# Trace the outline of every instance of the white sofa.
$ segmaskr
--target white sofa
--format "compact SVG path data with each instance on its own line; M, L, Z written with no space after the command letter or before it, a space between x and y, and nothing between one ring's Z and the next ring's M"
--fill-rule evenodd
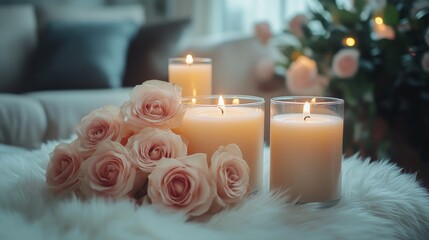
M82 117L94 109L109 104L120 106L129 96L130 88L95 89L40 91L21 93L6 93L1 87L1 65L0 67L0 144L22 147L29 149L38 148L43 142L56 139L68 138L73 132L74 127ZM181 47L181 52L185 53L192 52L195 56L212 58L213 64L213 86L215 94L243 94L261 96L265 98L267 103L265 110L269 110L268 99L274 96L287 94L284 87L263 92L258 86L258 81L255 76L255 67L260 59L266 57L270 54L266 46L262 46L253 36L225 36L189 42ZM3 84L3 88L10 87L10 83Z

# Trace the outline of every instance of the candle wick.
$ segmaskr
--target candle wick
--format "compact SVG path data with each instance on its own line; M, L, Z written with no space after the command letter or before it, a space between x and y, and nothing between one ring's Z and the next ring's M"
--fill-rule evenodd
M222 115L224 114L224 111L222 107L218 106L218 107L221 111Z
M310 116L305 116L304 118L304 122L307 118L310 118Z

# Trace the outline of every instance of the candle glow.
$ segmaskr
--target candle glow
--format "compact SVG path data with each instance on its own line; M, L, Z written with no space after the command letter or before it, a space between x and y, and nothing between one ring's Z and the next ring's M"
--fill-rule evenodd
M232 104L239 104L240 102L238 98L234 98L232 102Z
M306 102L304 105L303 110L304 120L307 120L305 119L310 118L310 106L309 102Z
M194 62L193 61L192 55L188 54L186 57L186 64L190 65Z
M382 25L384 22L382 18L380 17L376 17L374 20L377 25Z
M221 110L222 114L223 115L226 111L226 109L223 97L221 96L219 96L218 103L218 108Z
M355 46L356 42L356 41L355 39L351 37L348 37L344 39L344 44L347 46L351 47Z

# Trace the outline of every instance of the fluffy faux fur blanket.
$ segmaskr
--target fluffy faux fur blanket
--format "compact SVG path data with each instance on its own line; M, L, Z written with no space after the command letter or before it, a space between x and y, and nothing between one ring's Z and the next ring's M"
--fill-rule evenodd
M325 209L315 209L308 205L300 205L284 204L284 198L279 194L257 194L235 208L224 211L203 222L187 222L183 215L160 212L149 206L137 207L128 201L112 202L98 199L82 202L77 199L62 198L52 195L47 189L45 183L45 170L49 159L48 155L53 149L55 142L44 146L39 150L33 152L0 154L0 239L178 239L429 239L429 194L415 180L415 176L401 173L401 169L386 161L381 161L372 163L353 157L345 160L343 166L343 198L336 206Z

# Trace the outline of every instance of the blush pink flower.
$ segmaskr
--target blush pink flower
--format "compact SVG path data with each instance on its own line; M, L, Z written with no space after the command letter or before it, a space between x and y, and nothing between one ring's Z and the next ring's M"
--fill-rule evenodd
M318 75L316 62L313 60L305 56L299 56L291 65L287 71L286 76L286 84L288 89L292 94L303 95L320 95L323 91L322 82L325 82L322 77Z
M77 135L80 142L79 150L83 158L85 159L95 152L96 149L99 144L106 140L116 140L118 137L123 119L120 115L120 109L117 107L112 105L108 105L93 111L83 118L82 119L75 129Z
M248 192L249 188L250 169L247 163L243 158L242 153L237 145L233 144L230 144L224 147L222 146L212 155L210 169L217 187L217 202L220 206L224 207L228 204L236 203L242 200Z
M394 30L391 26L383 24L378 25L376 24L373 29L375 38L375 40L386 39L391 40L395 39L396 34Z
M80 188L85 197L98 196L110 197L116 199L123 197L130 193L133 189L136 176L136 168L133 166L131 158L128 153L126 148L119 143L107 140L100 144L94 154L82 163L83 175L82 184Z
M50 155L50 161L47 167L46 174L46 183L55 190L67 193L76 190L80 185L79 174L81 166L81 161L78 153L76 149L76 141L70 144L64 143L58 144L54 150Z
M161 158L176 158L185 157L187 154L187 147L180 136L175 134L169 129L162 130L162 129L147 127L137 134L136 134L129 139L126 146L129 150L132 158L140 170L148 173L152 172Z
M359 58L360 54L358 50L353 48L346 48L348 49L343 49L336 53L333 58L332 67L332 71L334 75L340 78L348 78L353 77L356 73L358 69L359 63Z
M148 196L152 204L162 207L166 207L174 211L178 211L183 212L190 216L199 216L207 212L211 206L215 195L216 187L208 169L206 155L204 154L195 154L190 156L174 159L163 158L159 161L157 166L149 176L148 191Z
M146 127L150 126L160 128L174 128L180 126L183 118L184 112L181 102L181 88L176 85L170 84L170 83L158 80L149 80L140 85L135 86L131 93L131 99L125 103L121 108L121 112L125 116L127 125L136 132Z
M425 52L427 53L424 53L422 57L421 62L422 67L425 72L429 72L429 52Z
M297 14L299 15L294 16L289 22L288 26L290 31L296 36L299 38L303 38L304 37L304 33L302 29L307 23L308 25L309 20L306 16L302 14Z

